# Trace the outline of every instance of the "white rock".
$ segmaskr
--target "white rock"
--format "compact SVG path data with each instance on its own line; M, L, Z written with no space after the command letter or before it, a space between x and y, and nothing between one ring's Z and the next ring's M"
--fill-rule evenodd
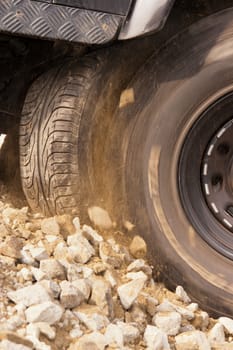
M45 288L39 284L36 284L29 286L10 292L7 293L8 298L14 302L15 304L21 303L28 307L29 306L51 300L51 297Z
M60 284L61 289L60 300L62 305L66 308L67 308L71 309L76 307L81 304L84 300L85 299L83 294L79 292L79 290L70 282L66 281L62 281Z
M170 300L165 299L161 304L157 306L157 312L169 312L176 311L176 306L169 301Z
M46 273L44 273L41 269L33 267L31 269L32 274L36 281L40 281L46 278Z
M160 312L166 312L177 311L184 319L188 320L192 320L195 316L194 312L191 311L187 308L181 307L172 303L166 299L161 303L161 304L157 306L157 311Z
M181 306L176 306L175 309L183 318L190 321L190 320L194 319L195 315L194 312L191 311L186 308L180 307ZM203 320L204 323L208 322L209 318L209 317L206 318L206 315L207 315L208 317L208 314L206 312L206 314L205 316L203 313L204 320L203 318L204 322Z
M112 228L113 224L111 219L107 211L101 208L101 207L94 206L89 208L88 209L88 214L91 221L97 226L103 229L108 229Z
M86 279L90 277L94 274L93 269L90 268L86 266L82 266L82 269L83 277Z
M23 248L22 250L21 248L20 255L21 255L21 259L20 259L22 263L27 265L34 266L36 263L35 259L31 256L31 254L29 250Z
M122 264L123 260L123 256L122 254L118 254L113 248L114 248L114 245L112 245L107 242L100 242L99 247L99 255L101 259L104 263L108 264L115 268L119 268Z
M76 287L79 292L83 297L83 300L87 301L89 299L91 292L91 286L89 280L85 279L77 279L71 283Z
M146 243L143 239L143 238L139 236L135 236L132 241L129 247L129 250L132 256L139 259L145 257L145 256L147 253L147 247Z
M209 316L207 312L203 311L202 312L201 310L200 315L202 319L202 328L207 328L209 324Z
M75 217L73 220L73 224L75 228L76 232L77 233L81 233L81 230L80 221L78 217Z
M60 320L63 314L64 310L61 306L57 304L50 301L51 302L46 302L29 307L25 312L27 322L35 323L40 322L45 322L49 324L54 324Z
M24 314L23 317L18 316L20 315L15 315L11 317L7 320L7 325L9 330L10 329L13 331L17 330L20 326L21 327L25 320Z
M106 329L105 333L105 337L108 344L108 345L113 344L117 345L120 348L122 348L124 344L123 332L121 328L118 326L114 324L109 324Z
M62 280L66 279L66 273L64 267L55 259L45 259L40 261L40 267L41 271L45 273L48 279L58 279Z
M100 308L106 316L112 317L113 315L113 304L110 285L103 279L95 279L92 284L92 288L91 301L93 303L100 307Z
M59 235L60 233L60 228L55 218L53 217L49 218L47 218L43 220L42 219L41 225L41 229L44 234L53 235Z
M145 281L149 278L148 277L144 272L140 271L138 272L130 272L126 274L126 278L133 280L140 279L144 279Z
M108 281L112 288L115 288L113 287L117 286L117 280L115 272L112 270L107 270L104 275L105 280Z
M68 248L65 242L59 242L56 246L54 250L53 255L56 260L58 260L66 258L70 256L68 249Z
M180 331L178 332L182 333L191 331L195 331L196 330L194 326L190 324L185 324L185 325L180 327Z
M199 306L197 303L192 303L186 307L188 310L192 312L196 312L198 310Z
M17 275L19 278L23 278L24 281L31 281L32 279L32 275L33 277L31 270L27 268L23 267L25 268L23 268L19 271L18 271Z
M167 335L161 330L154 326L148 325L147 326L144 335L144 340L146 344L147 348L145 349L150 350L170 350L170 344L169 346Z
M67 275L67 280L71 282L76 281L74 280L78 279L82 278L83 274L82 266L76 265L78 264L70 264L66 267Z
M176 288L176 292L175 292L179 299L180 300L187 304L188 304L192 301L191 300L188 295L185 291L183 287L181 286L177 286Z
M83 230L83 235L94 245L96 246L100 244L99 243L103 241L102 235L101 237L94 229L87 225L83 225L82 232Z
M197 350L195 349L202 350L211 350L211 348L206 336L204 332L198 331L192 331L188 332L182 333L175 337L176 345L176 349L179 350Z
M21 209L21 210L13 208L8 207L2 211L2 218L5 224L8 225L13 225L13 226L21 224L25 224L25 223L28 218L28 214L27 216L28 210L28 208L26 207Z
M233 334L233 319L226 317L220 317L218 321L219 323L223 325L226 330L229 334Z
M144 312L142 307L140 307L140 304L135 303L132 307L130 311L130 319L126 322L134 322L137 326L141 333L143 333L146 327L148 321L147 316L148 315Z
M152 322L156 326L163 331L168 335L174 336L178 334L181 324L181 316L179 313L175 312L168 312L164 313L160 312L154 315Z
M139 294L144 286L145 282L145 279L144 278L140 279L137 279L122 285L116 289L120 298L120 300L122 304L125 309L129 309L137 298Z
M216 323L210 331L209 330L208 336L208 340L209 340L211 344L217 343L221 343L225 342L224 326L220 323Z
M27 325L26 330L26 335L32 337L31 339L35 338L39 339L40 334L40 330L36 324L31 323Z
M147 265L144 259L135 259L129 266L128 264L127 271L130 272L135 272L142 271L149 276L151 276L152 272L152 271L151 267Z
M73 339L75 339L81 337L83 334L82 330L80 329L79 325L76 325L75 328L72 329L69 333L70 337Z
M67 242L69 246L68 251L73 259L77 262L80 263L84 264L88 262L93 255L95 255L95 251L94 249L88 241L87 239L78 234L76 234L68 237Z
M98 307L94 306L86 306L79 308L77 312L76 310L74 313L78 318L89 330L96 331L101 329L105 327L110 323L107 317L103 315L101 311Z
M78 339L76 344L75 345L74 349L81 350L92 350L90 349L97 350L105 350L107 343L107 342L104 335L98 332L93 332L89 334L87 334Z
M34 247L29 250L31 254L31 255L35 260L40 261L42 260L50 258L49 257L49 256L45 248L43 247Z
M53 243L57 241L58 240L58 236L54 235L46 235L45 239L46 237L46 239L49 243Z
M21 337L25 338L26 334L26 332L25 328L19 328L17 331L17 335L21 336Z
M24 317L24 313L26 309L26 306L22 303L17 303L19 304L15 305L15 310L17 311L17 315L23 319Z
M137 272L141 270L145 267L146 263L144 259L135 259L132 263L128 265L127 270L128 272L132 272L133 271Z
M23 325L24 321L24 317L22 318L17 315L11 317L7 320L6 324L7 328L7 330L13 331L17 331L16 330Z
M145 295L146 301L146 311L152 316L154 316L157 310L157 306L159 303L157 299L153 297L152 297L149 295Z
M117 325L121 330L123 334L124 345L125 344L127 344L133 342L138 339L140 335L140 331L139 330L136 326L132 324L119 321L118 323L117 321Z
M51 280L42 280L38 283L43 286L51 296L53 298L58 299L59 296L61 291L60 286L55 282Z
M76 233L72 235L69 235L67 238L67 244L69 247L72 246L79 246L80 244L83 245L87 244L87 246L90 245L90 244L86 238L81 234L83 233ZM91 245L92 249L94 248Z

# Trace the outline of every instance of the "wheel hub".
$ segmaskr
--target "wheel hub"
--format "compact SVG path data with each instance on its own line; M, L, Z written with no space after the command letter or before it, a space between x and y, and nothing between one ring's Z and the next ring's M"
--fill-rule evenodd
M196 120L185 139L180 157L178 172L178 179L181 202L189 220L197 233L213 248L221 254L233 260L233 119L232 115L233 93L229 93L210 105Z
M213 214L219 222L232 231L233 231L233 156L232 152L233 148L233 120L231 120L220 128L210 142L205 152L202 165L201 176L202 187L205 198L208 205Z

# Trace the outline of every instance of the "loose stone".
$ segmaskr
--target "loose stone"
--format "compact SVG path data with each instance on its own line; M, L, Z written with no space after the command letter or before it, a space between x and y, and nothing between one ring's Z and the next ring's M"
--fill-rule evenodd
M147 348L147 350L170 350L170 344L169 346L167 335L161 330L154 326L148 325L147 326L144 335L144 340L146 344Z
M103 279L98 278L93 281L92 286L91 302L92 302L101 308L101 309L105 315L111 317L109 318L113 318L113 303L112 299L111 288L109 284Z
M117 325L121 330L123 334L123 336L124 344L128 344L134 342L139 338L140 334L139 330L135 325L126 323L124 322L117 322Z
M154 316L153 320L153 324L166 333L167 335L174 336L178 334L181 324L181 316L179 313L175 312L169 312L165 313L159 312Z
M82 229L84 237L88 239L93 245L97 246L101 243L99 242L103 242L103 238L93 229L89 226L84 224Z
M84 300L85 299L83 294L71 283L73 282L63 281L60 284L61 289L60 300L62 305L66 308L67 308L71 309L76 307L81 304Z
M124 344L124 340L122 328L117 325L113 324L109 324L106 329L105 336L107 343L113 345L117 346L120 348L122 348Z
M119 254L115 252L110 244L106 242L100 242L99 247L99 253L100 257L104 263L108 264L115 268L120 268L123 262L122 255Z
M188 332L182 333L175 337L176 345L176 349L179 350L197 350L195 349L202 350L211 350L211 348L206 336L204 332L198 331L192 331Z
M100 309L96 306L87 305L77 309L77 312L75 309L75 314L78 318L89 330L96 331L106 327L110 322L106 316L102 315L101 309Z
M133 257L138 258L138 259L141 258L145 257L145 256L147 253L147 246L144 240L139 236L135 236L132 241L129 247L129 250Z
M77 341L77 342L71 345L68 350L105 350L107 343L106 339L104 335L98 332L92 332L92 333L84 335L80 338Z
M233 320L227 317L220 317L218 321L219 321L219 323L223 325L227 332L227 333L232 334L233 334Z
M90 220L97 226L100 228L105 229L107 230L112 228L113 224L111 219L107 211L99 207L95 206L88 208L88 212Z
M117 291L120 298L121 302L123 306L126 310L129 309L137 298L139 294L144 286L145 282L145 281L144 277L143 279L137 279L122 285L119 287L118 287Z
M41 223L41 229L44 234L55 235L59 235L60 233L60 229L59 225L56 220L55 217L51 217L49 218L43 219Z
M7 295L10 300L17 304L20 303L28 307L29 306L51 300L51 297L45 288L39 284L35 284L30 286L19 289L15 291L10 292L9 291Z
M69 246L68 251L73 259L77 262L80 263L84 264L88 262L89 261L91 257L95 255L95 251L94 249L88 241L87 239L78 234L74 234L76 235L70 236L68 237L67 242Z
M181 286L177 286L176 288L176 292L175 292L178 298L185 303L189 304L191 301L191 300L188 295L185 291L183 287Z
M34 305L28 308L25 312L27 322L33 322L31 323L41 322L45 322L51 325L56 323L59 322L63 314L64 310L61 306L55 303L51 302L45 302L40 304Z
M209 340L211 344L222 343L226 342L225 341L225 339L224 326L220 323L216 323L213 328L209 331L208 336L208 340Z
M60 262L55 259L47 259L40 261L40 270L45 273L47 278L50 279L57 279L62 280L66 279L66 273L65 269L60 263Z

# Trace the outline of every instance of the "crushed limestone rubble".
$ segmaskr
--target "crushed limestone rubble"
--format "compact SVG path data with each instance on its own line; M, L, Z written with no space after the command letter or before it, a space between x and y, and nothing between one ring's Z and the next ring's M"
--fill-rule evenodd
M136 235L127 246L118 242L116 235L104 235L87 225L81 226L79 219L67 215L44 218L38 214L31 214L28 208L16 209L0 201L0 350L114 350L144 349L151 350L217 350L233 349L233 320L226 317L212 320L206 312L199 309L198 304L192 302L182 286L177 286L175 293L168 291L164 286L153 279L152 268L146 260L147 246L143 239ZM102 230L114 227L106 213L101 210L101 216L107 224L102 226ZM100 228L97 208L91 208L91 220Z

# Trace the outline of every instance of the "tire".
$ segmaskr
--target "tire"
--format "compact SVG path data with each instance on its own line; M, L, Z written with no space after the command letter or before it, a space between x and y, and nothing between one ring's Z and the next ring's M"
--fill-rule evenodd
M55 68L39 77L30 88L25 101L20 124L20 163L22 184L25 195L30 206L35 211L42 212L46 215L62 214L66 212L73 214L78 213L80 202L80 182L79 149L78 145L80 121L87 100L90 87L98 72L99 60L95 57L89 57L83 62L66 62L61 66Z
M41 212L47 216L67 213L80 215L83 219L87 219L87 210L89 206L96 205L103 206L102 189L99 189L103 174L100 170L101 159L105 149L105 139L109 133L109 121L113 116L118 104L121 91L129 82L137 69L153 51L153 39L145 38L125 44L116 45L108 49L102 49L78 59L64 60L63 64L45 73L32 83L27 94L22 113L20 125L20 163L22 187L29 205L34 212ZM135 57L132 53L140 48L139 54Z
M119 197L119 192L122 188L121 211L135 226L135 231L142 234L150 247L151 258L167 283L174 288L177 284L182 284L193 299L210 311L212 315L223 314L231 316L233 312L232 237L232 230L228 230L213 214L209 208L201 186L200 163L197 159L202 151L203 158L208 144L199 133L201 126L198 121L206 120L203 113L227 96L233 91L233 9L228 9L204 19L190 27L184 32L171 39L159 53L155 53L146 63L128 87L134 92L134 101L117 111L116 142L122 132L123 142L119 143L117 149L113 146L110 152L115 160L112 164L113 169L111 174L117 174L115 181L118 185L112 200ZM208 121L202 129L209 141L227 121L216 112L217 119ZM218 227L219 232L229 238L228 247L231 255L221 251L221 246L216 246L211 230ZM194 135L199 142L187 145ZM184 199L186 192L192 192L188 200ZM228 109L225 118L233 118ZM193 175L188 169L193 168ZM108 189L108 193L115 192ZM192 188L198 191L193 193Z

